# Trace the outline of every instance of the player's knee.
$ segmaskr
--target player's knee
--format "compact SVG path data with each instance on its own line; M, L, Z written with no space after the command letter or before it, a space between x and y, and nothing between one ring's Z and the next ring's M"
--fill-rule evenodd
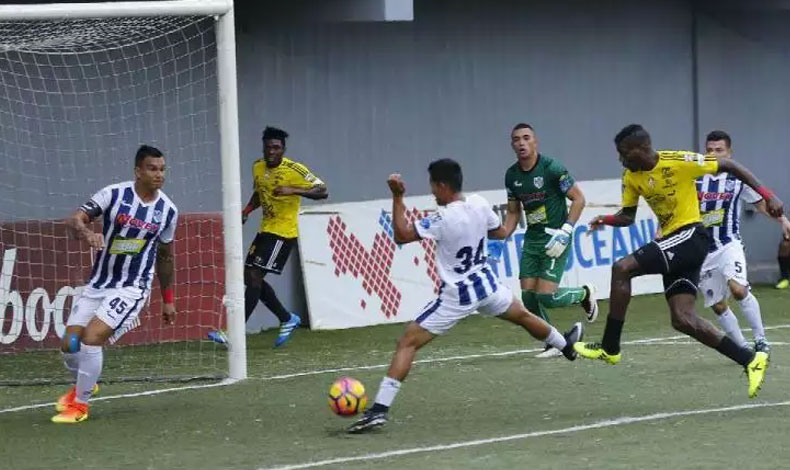
M612 266L612 276L618 278L629 278L631 274L631 271L627 264L624 262L624 258L620 260L615 262Z
M93 346L102 346L104 342L104 338L100 335L96 333L86 330L81 339L82 345Z
M67 332L64 336L61 347L61 350L66 353L75 353L80 351L81 344L81 340L80 335L74 332Z
M724 301L720 301L712 306L712 309L716 315L721 315L725 313L728 307L727 303Z
M676 330L685 334L688 334L694 331L696 322L693 316L690 312L682 311L673 311L672 314L671 321L672 327Z
M747 287L734 282L730 283L730 290L734 298L739 301L745 299L748 295L749 291Z

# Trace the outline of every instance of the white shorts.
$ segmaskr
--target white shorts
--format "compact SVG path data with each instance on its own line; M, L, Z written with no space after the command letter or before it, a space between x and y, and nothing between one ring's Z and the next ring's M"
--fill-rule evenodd
M140 325L139 315L145 305L148 294L148 290L131 287L108 289L96 289L86 285L75 300L66 326L87 326L92 318L96 317L116 331L109 339L110 343L114 343L125 333Z
M415 321L424 329L435 335L440 335L445 333L461 320L477 312L491 316L499 316L506 312L514 300L514 296L508 287L495 280L496 290L489 293L484 299L475 301L462 306L459 302L458 297L449 293L440 293L436 299L426 305Z
M740 241L734 241L729 243L715 252L708 254L701 269L699 287L703 294L705 307L709 307L720 301L727 299L731 294L728 283L731 279L743 286L749 286L746 269L746 262L743 247Z

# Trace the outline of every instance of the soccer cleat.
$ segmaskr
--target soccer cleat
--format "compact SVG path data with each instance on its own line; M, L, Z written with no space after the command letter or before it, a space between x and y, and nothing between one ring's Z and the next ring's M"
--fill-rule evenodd
M66 407L66 409L51 418L51 422L59 424L72 424L84 421L89 417L89 405L86 403L81 403L73 402Z
M786 279L782 279L775 285L776 289L787 289L789 286L790 288L790 280Z
M769 357L767 353L762 351L760 352L756 352L753 360L747 365L746 370L748 378L749 386L748 392L749 398L754 398L761 388L765 378L766 371L769 365Z
M584 300L582 300L581 305L585 312L587 317L587 322L592 323L597 319L598 313L598 307L596 294L596 290L594 286L590 284L586 284L581 287L586 291L586 296Z
M348 433L356 434L366 432L377 427L383 426L389 420L386 412L367 410L359 420L347 428Z
M211 331L207 333L207 337L215 342L219 344L227 345L228 339L226 333L222 330L214 330L216 331Z
M294 330L301 325L301 321L300 317L292 313L290 318L286 323L281 324L279 333L277 338L276 338L274 346L279 347L286 343L290 338Z
M76 396L76 386L73 386L68 392L60 397L59 398L56 403L55 406L56 411L61 412L65 410L71 404L75 402ZM96 396L99 392L99 385L95 384L93 388L91 396Z
M594 343L576 342L574 345L574 350L581 356L588 359L595 359L602 360L610 365L614 365L620 362L621 358L621 353L614 354L610 354L605 351L600 343Z
M567 344L565 348L561 352L568 360L572 361L577 358L577 353L573 346L583 339L583 327L581 322L576 322L563 336L565 337Z
M764 352L770 355L770 346L764 338L762 338L757 340L756 339L754 348L755 352Z
M549 358L562 356L563 354L561 351L547 344L543 351L535 355L536 358Z

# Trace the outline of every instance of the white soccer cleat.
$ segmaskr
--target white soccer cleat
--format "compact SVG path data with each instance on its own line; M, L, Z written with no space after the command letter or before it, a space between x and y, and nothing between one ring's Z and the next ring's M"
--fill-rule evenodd
M563 356L563 352L553 347L547 345L546 349L542 352L534 356L537 358L547 358L558 357Z
M587 322L590 323L594 322L597 318L598 314L598 307L595 286L590 284L586 284L581 287L587 292L587 296L581 303L581 305L584 310L586 314Z

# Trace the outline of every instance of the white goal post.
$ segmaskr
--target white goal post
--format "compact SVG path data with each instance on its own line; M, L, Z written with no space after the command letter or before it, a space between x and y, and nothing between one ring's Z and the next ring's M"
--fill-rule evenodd
M223 301L227 317L228 349L229 360L227 377L231 380L241 380L247 378L247 368L243 303L243 254L241 222L241 204L236 61L233 0L170 0L166 1L138 1L93 3L2 5L0 9L0 22L53 21L88 19L199 16L213 18L215 23L217 101L219 128L219 147L221 155L222 219L224 250L224 271L225 291ZM0 35L0 54L4 51L3 39ZM56 214L51 218L64 217L69 214ZM98 187L84 190L96 191ZM0 316L0 328L4 324Z

